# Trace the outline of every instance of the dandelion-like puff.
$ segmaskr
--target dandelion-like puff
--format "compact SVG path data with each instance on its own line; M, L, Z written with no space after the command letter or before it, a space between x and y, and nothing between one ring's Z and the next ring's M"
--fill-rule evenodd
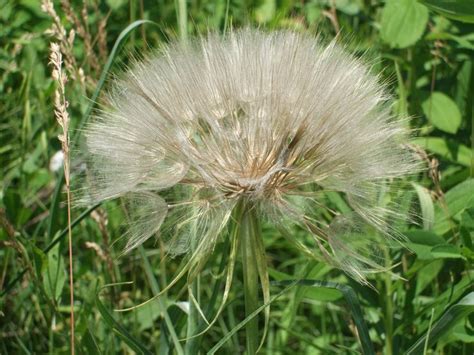
M134 202L135 217L127 236L126 252L133 249L162 229L160 236L166 239L167 252L173 255L190 252L187 269L197 273L222 236L233 238L227 232L239 206L252 209L259 218L269 220L293 243L307 254L331 263L362 283L368 273L387 269L375 244L396 236L389 219L397 217L396 208L380 205L375 197L384 186L419 171L419 165L406 145L409 135L402 122L391 114L387 89L362 61L349 55L334 42L324 46L318 38L286 31L267 33L262 31L246 29L223 36L212 34L188 43L171 44L158 54L136 64L120 79L115 82L108 96L108 104L85 130L89 185L86 198L96 202L123 196ZM328 191L339 191L354 211L350 216L338 216L330 226L318 218L317 210L334 214L324 203L323 194ZM313 237L314 245L310 246L292 236L294 225L305 230ZM366 238L360 223L369 225L381 235L376 241ZM266 270L259 259L259 274L262 283L267 283ZM263 242L255 245L263 254ZM227 283L233 276L227 274Z

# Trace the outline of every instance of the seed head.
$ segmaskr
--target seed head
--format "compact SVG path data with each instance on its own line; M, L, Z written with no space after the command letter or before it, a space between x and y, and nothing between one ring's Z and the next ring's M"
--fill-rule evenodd
M374 239L364 242L361 224L372 226L378 231L394 236L385 220L395 212L377 202L382 186L413 172L417 165L406 148L407 134L401 123L391 115L385 88L362 61L350 56L333 42L325 46L316 38L290 32L267 33L254 30L242 30L223 36L211 35L187 44L170 45L159 54L135 65L124 77L116 82L108 97L109 104L87 129L86 138L91 186L89 193L94 200L104 200L126 195L132 202L135 218L127 238L127 251L140 244L165 227L169 253L185 253L194 240L203 255L210 252L229 221L233 209L239 201L247 201L299 246L312 255L318 253L362 282L366 271L376 269L378 264L373 257ZM328 227L321 211L333 213L324 201L326 192L340 192L355 212L338 218ZM312 249L291 235L290 223L298 225L314 237L317 247Z

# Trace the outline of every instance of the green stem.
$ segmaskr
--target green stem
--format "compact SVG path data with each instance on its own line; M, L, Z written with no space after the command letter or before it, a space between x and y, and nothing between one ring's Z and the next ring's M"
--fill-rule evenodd
M190 338L186 341L185 350L185 354L189 355L198 354L199 352L199 343L200 337L195 336L198 332L200 320L198 310L193 300L189 297L189 312L187 328L187 338ZM199 275L191 284L190 287L190 292L192 291L193 296L196 297L199 293Z
M252 313L259 307L258 300L259 284L256 251L254 247L255 243L255 238L260 238L260 230L256 213L250 204L245 204L240 226L240 238L242 258L244 287L245 307L245 314L247 318ZM258 321L258 317L255 317L246 324L246 343L247 355L254 355L258 348L259 342Z
M175 0L175 4L177 1L176 7L178 27L180 38L183 42L187 42L187 5L186 0Z
M468 98L467 107L468 116L469 118L469 113L470 111L471 119L471 161L470 174L471 178L474 178L474 97L473 99L474 91L474 54L471 60L470 87L470 88L468 92Z
M200 317L195 301L199 302L199 276L196 276L196 278L190 282L192 283L188 286L189 298L188 296L189 308L189 315L187 321L187 336L188 340L186 341L185 350L185 354L190 355L199 354L199 341L200 337L194 336L198 333ZM197 240L198 236L196 232L196 225L194 225L193 228L191 243L191 253L193 256L198 246Z
M384 277L385 287L385 314L384 318L385 328L385 353L383 354L389 355L393 354L393 303L392 296L393 298L392 288L392 282L390 273L385 273ZM385 260L390 260L390 255L388 251L384 247Z

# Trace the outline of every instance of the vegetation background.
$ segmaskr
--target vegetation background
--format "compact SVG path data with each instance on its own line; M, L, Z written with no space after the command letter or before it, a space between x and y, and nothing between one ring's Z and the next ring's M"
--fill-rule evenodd
M70 328L67 243L67 218L58 134L62 131L54 116L54 93L57 86L48 63L50 41L60 44L68 80L65 88L73 140L113 73L120 73L133 55L141 56L171 39L250 25L272 30L282 28L322 34L328 41L337 35L353 54L374 60L374 71L389 81L394 100L394 114L409 115L420 153L430 170L412 182L413 193L403 197L402 212L419 212L419 223L396 226L408 237L410 250L395 246L390 255L400 280L383 273L369 277L374 288L361 286L331 267L307 259L274 230L265 226L264 235L271 277L275 281L305 277L349 286L339 288L295 286L274 301L268 334L262 353L273 354L377 353L382 354L473 354L474 333L473 248L474 216L474 115L474 2L470 0L309 0L264 0L255 2L240 0L191 1L141 0L55 0L53 13L43 11L39 0L0 0L0 161L2 181L0 193L0 354L65 353L70 352ZM112 309L131 307L150 298L166 285L179 268L181 258L164 260L160 240L153 240L131 253L120 257L121 249L114 243L122 234L128 208L118 200L85 210L72 209L75 330L76 353L94 354L137 353L184 353L186 330L188 302L184 280L158 300L128 312L116 312ZM199 341L200 352L240 354L244 346L242 289L237 278L231 291L230 300L218 322ZM220 244L201 277L199 299L206 316L219 303L225 243ZM342 196L334 193L327 195L327 203L340 212L349 210ZM72 181L82 165L72 162ZM358 308L350 290L356 293L362 312ZM130 282L103 288L106 284ZM294 231L304 241L304 233Z

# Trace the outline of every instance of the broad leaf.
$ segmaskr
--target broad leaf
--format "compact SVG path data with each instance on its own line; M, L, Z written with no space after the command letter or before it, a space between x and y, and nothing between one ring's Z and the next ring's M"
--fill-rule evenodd
M455 102L449 97L443 93L439 92L433 92L428 99L423 102L422 107L424 113L435 127L445 132L455 134L459 128L462 120L462 116Z
M381 25L381 38L392 47L399 48L404 48L414 44L420 39L424 32L428 21L428 9L423 5L411 0L388 0L382 12Z

